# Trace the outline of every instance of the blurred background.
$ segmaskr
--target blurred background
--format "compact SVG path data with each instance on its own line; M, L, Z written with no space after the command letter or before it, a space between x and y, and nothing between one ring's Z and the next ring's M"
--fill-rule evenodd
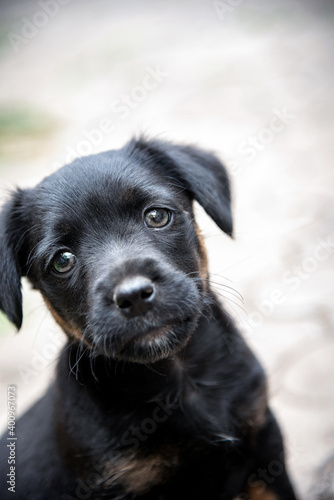
M269 373L271 402L285 434L289 466L298 489L304 498L312 499L329 488L334 476L333 462L327 462L334 452L334 268L333 155L334 5L332 1L224 0L140 1L15 0L0 3L0 24L0 195L2 204L12 188L32 186L59 167L76 157L120 147L133 135L145 134L184 143L192 143L215 152L227 166L232 180L235 223L235 240L223 235L200 207L196 208L209 253L213 285ZM20 414L43 392L51 379L64 336L50 317L40 296L24 283L24 323L19 336L4 316L0 316L1 426L6 422L5 406L7 385L17 384Z

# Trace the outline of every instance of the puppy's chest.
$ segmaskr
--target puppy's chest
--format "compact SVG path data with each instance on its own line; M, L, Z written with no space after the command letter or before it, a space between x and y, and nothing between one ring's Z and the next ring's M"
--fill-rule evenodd
M104 481L104 485L108 488L121 485L125 492L138 495L142 495L150 490L154 487L164 483L171 478L182 462L180 451L176 448L166 447L166 448L155 451L145 456L138 452L133 454L125 452L110 459L105 462L101 471Z
M125 492L139 495L143 495L154 487L165 483L174 477L176 473L190 462L195 463L200 462L203 455L207 456L213 444L208 442L214 437L209 432L209 426L198 408L199 403L195 395L191 394L188 403L165 401L148 413L146 417L141 417L136 423L127 427L120 437L121 446L117 450L112 452L102 464L101 473L104 479L105 486L110 487L121 485ZM198 434L207 432L207 440L198 437ZM204 406L204 400L198 399ZM197 419L198 426L193 425ZM197 404L192 404L194 399Z

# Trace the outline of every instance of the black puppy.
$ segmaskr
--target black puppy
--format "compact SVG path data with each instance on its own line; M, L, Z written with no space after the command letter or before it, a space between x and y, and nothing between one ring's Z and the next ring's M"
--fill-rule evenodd
M22 320L20 280L23 275L41 292L52 314L68 336L68 343L60 355L55 382L41 400L17 422L17 448L15 468L15 494L8 491L8 442L6 434L1 443L1 498L41 500L61 499L230 500L292 500L296 498L286 472L280 431L267 405L265 376L261 367L208 286L208 274L205 250L193 216L192 201L196 199L222 230L232 235L229 182L223 166L213 155L194 148L141 139L131 141L122 149L79 159L45 179L36 188L16 191L2 212L0 250L1 308L18 329Z

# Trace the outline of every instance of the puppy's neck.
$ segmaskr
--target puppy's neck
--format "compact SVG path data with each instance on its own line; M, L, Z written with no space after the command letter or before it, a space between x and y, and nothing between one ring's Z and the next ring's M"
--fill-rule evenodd
M151 364L143 364L130 362L118 361L101 355L93 358L89 350L83 348L78 344L69 344L62 353L59 362L58 377L60 383L66 373L66 385L70 379L72 384L81 385L96 398L98 396L105 404L116 399L127 404L153 401L168 394L177 399L180 395L192 394L198 381L209 380L216 369L221 363L228 349L223 335L233 336L233 325L228 325L223 311L218 307L213 312L214 318L210 319L202 317L194 333L185 348L167 358ZM225 333L222 334L222 321L225 321Z
M80 345L76 344L66 347L61 355L58 370L58 378L63 379L66 372L67 384L69 379L73 384L83 386L94 398L98 397L105 403L113 401L113 405L116 399L127 404L153 401L168 394L174 393L176 398L182 390L186 373L185 363L182 357L182 353L151 364L147 364L119 361L101 356L92 358L87 350L83 355ZM63 371L66 365L67 371Z

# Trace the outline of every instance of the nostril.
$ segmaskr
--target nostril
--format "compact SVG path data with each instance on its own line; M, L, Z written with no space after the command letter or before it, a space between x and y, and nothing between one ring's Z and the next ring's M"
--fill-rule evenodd
M127 309L131 307L132 305L132 303L128 300L116 297L115 302L117 307L121 309Z
M154 292L154 290L153 286L149 286L144 290L143 290L141 294L141 298L144 300L147 300L151 298Z

